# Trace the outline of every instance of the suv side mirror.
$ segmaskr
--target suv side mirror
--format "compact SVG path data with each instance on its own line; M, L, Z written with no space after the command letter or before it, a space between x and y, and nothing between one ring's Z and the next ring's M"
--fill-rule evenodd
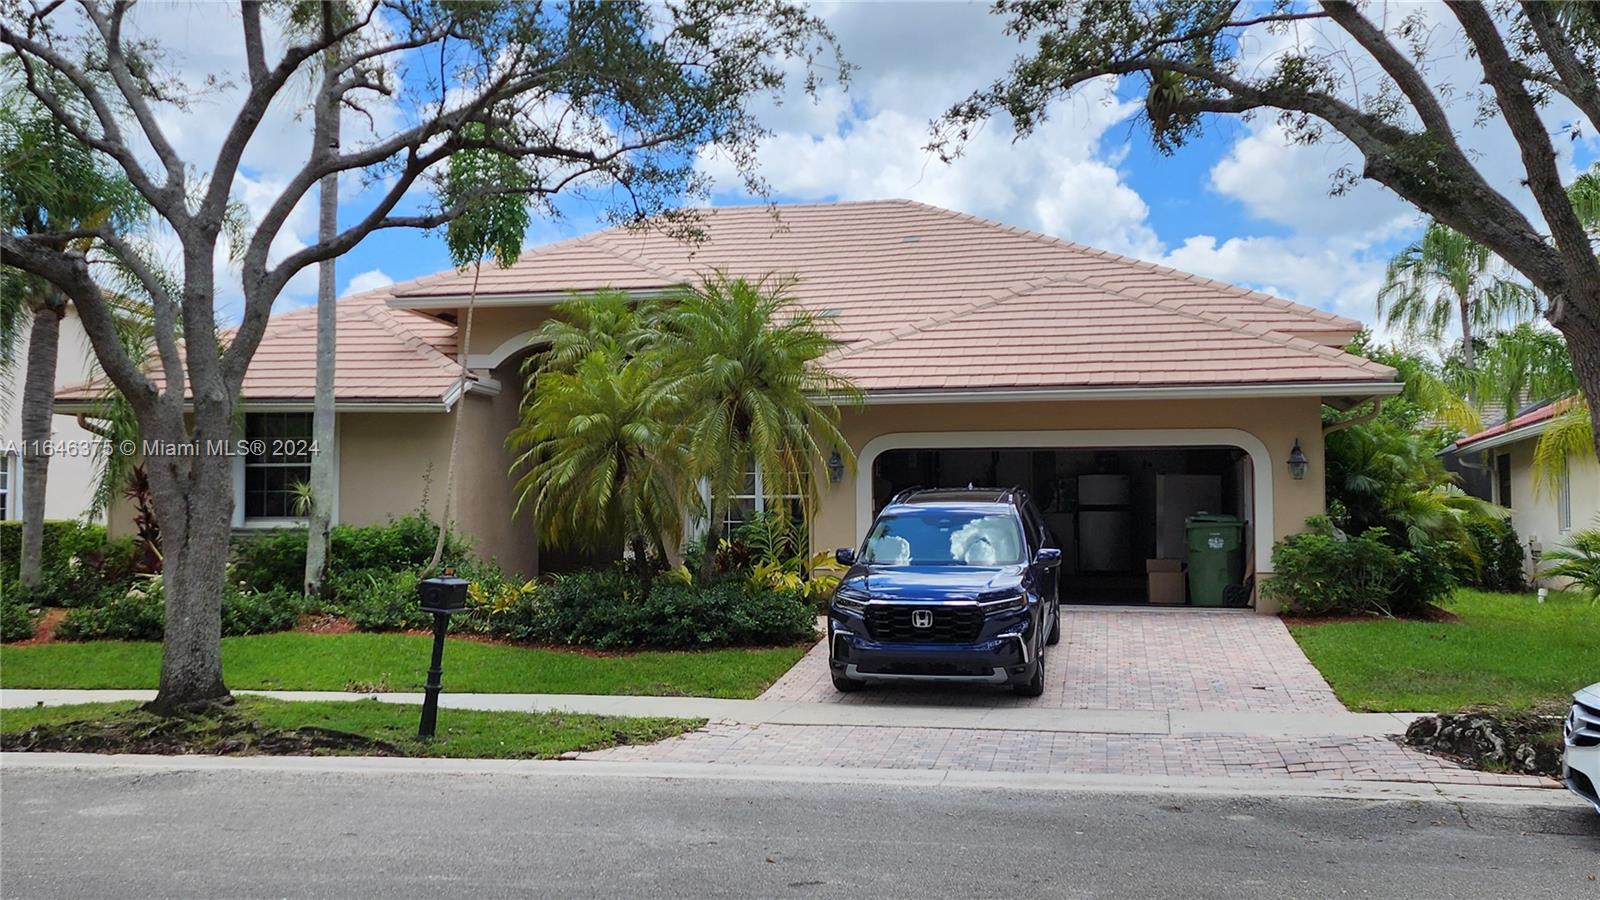
M1058 567L1062 560L1062 551L1057 548L1041 548L1037 553L1034 560L1034 564L1039 567L1048 569Z
M846 547L836 549L834 556L837 563L842 566L849 567L854 565L856 561L856 551L852 548Z

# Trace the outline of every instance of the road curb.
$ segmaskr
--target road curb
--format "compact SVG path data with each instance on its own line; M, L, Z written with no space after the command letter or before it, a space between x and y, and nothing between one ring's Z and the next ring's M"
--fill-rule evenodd
M1257 777L1139 777L1075 774L1056 774L695 763L622 762L597 760L466 760L380 757L248 757L117 755L0 752L0 772L24 770L73 770L111 772L238 772L355 775L425 774L463 776L512 776L534 778L586 777L666 780L755 781L818 785L875 785L957 790L1265 797L1290 797L1373 802L1447 802L1569 809L1580 803L1563 790L1550 788L1373 781L1351 781Z

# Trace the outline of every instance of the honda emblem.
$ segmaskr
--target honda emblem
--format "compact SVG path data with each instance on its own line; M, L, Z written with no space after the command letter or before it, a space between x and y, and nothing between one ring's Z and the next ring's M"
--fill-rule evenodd
M914 610L912 614L912 623L913 627L921 629L931 628L933 623L933 616L931 611L927 610Z

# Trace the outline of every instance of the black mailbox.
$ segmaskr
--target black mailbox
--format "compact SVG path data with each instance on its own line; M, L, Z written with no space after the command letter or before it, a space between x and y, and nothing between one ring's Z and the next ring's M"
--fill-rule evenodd
M468 582L452 575L423 579L418 586L419 605L424 612L448 614L463 610L466 606Z

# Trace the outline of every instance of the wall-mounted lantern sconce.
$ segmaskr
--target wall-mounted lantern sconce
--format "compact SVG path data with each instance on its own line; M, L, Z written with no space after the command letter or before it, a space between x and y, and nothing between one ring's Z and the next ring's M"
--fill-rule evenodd
M1306 477L1309 467L1309 460L1303 452L1297 437L1287 459L1287 466L1292 480L1302 480Z
M826 465L829 477L831 483L836 484L841 482L845 473L845 464L841 455L838 449L834 448L828 458Z

